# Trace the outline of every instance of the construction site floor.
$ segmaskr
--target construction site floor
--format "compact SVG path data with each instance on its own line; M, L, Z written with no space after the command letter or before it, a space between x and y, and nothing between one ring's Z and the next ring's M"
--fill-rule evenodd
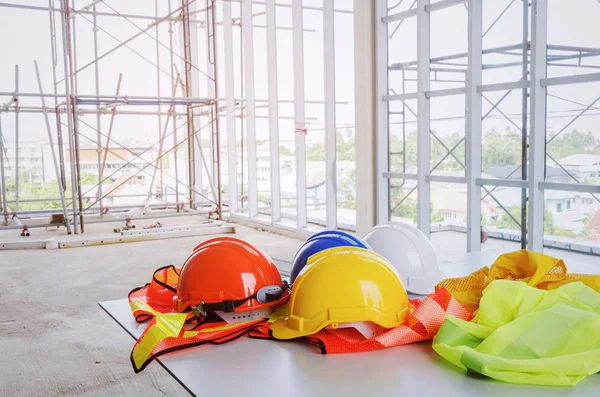
M0 396L186 396L185 390L159 365L151 365L139 375L134 374L129 358L133 341L98 306L97 302L125 298L131 289L149 282L154 269L168 264L181 265L196 244L216 235L201 236L89 247L49 250L0 250ZM275 258L289 262L304 241L235 224L238 237L251 241ZM457 264L466 247L466 235L455 232L432 233L432 240L440 262ZM185 216L135 221L137 228L159 221L166 227L206 223L206 216ZM548 254L564 258L568 267L571 260L593 264L597 261L596 257L563 251L547 249ZM87 224L85 236L92 238L112 233L112 228L121 227L121 223ZM489 239L482 249L506 252L519 249L519 243ZM33 229L31 239L44 239L65 235L65 228L56 231ZM0 240L25 240L18 236L20 230L5 230L0 233ZM281 268L289 273L290 268Z
M197 243L215 236L201 236L143 242L56 250L16 250L0 251L0 371L0 396L186 396L185 390L159 365L151 365L142 373L135 375L128 359L133 341L98 307L98 302L126 297L131 289L149 282L155 269L168 264L180 265ZM290 261L303 241L236 225L237 236L253 242L276 258ZM165 219L165 225L184 224L201 221L201 217L191 216L184 219L172 218ZM89 234L111 231L115 224L90 225ZM43 231L44 236L52 233Z
M66 227L62 226L58 228L52 226L47 228L43 227L30 228L30 237L20 237L21 229L0 230L0 241L4 242L40 240L45 240L55 238L59 238L66 241L80 238L83 235L78 235L74 233L68 235ZM206 224L208 220L206 215L191 215L188 213L177 213L173 211L166 216L160 217L163 213L153 214L154 216L143 219L138 219L131 222L136 227L129 230L140 230L150 226L159 222L166 227L171 227ZM109 215L105 215L103 220L108 222L98 223L96 219L84 224L85 233L83 236L89 237L110 236L116 236L113 230L117 228L122 228L126 225L123 219L117 219ZM27 220L22 220L23 224L29 224ZM41 223L37 220L29 223Z

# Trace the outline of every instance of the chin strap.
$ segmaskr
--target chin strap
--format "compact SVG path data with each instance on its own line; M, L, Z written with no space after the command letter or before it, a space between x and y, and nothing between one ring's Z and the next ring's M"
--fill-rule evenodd
M196 317L202 316L206 316L208 312L220 311L229 313L236 311L234 310L248 301L254 299L261 303L266 303L276 301L280 299L285 291L290 288L290 287L287 281L283 281L282 287L274 285L261 288L254 294L246 298L234 300L225 300L215 303L209 303L201 302L197 305L190 308Z

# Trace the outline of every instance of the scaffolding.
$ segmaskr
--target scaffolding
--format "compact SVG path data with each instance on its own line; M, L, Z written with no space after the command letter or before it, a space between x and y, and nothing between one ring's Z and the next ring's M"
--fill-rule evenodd
M133 174L110 190L115 190L140 174L150 178L148 194L113 196L146 198L140 205L112 206L110 212L127 211L139 206L144 210L160 208L179 212L185 209L188 214L215 214L220 219L222 215L222 204L219 154L220 150L218 71L216 51L216 0L181 0L181 5L173 8L169 0L168 14L159 16L159 2L155 0L155 16L124 14L101 0L95 0L83 7L75 8L72 0L48 0L48 7L0 3L0 8L5 7L48 13L53 83L50 92L44 90L37 62L34 62L39 92L22 92L19 88L19 66L15 66L15 89L11 92L0 92L0 168L2 179L0 198L5 227L20 227L20 223L11 225L21 217L33 217L48 213L62 212L68 233L84 233L87 218L100 217L92 222L114 221L113 217L105 216L109 210L105 203L108 192L103 190L103 181L115 181L115 176L127 168L134 168ZM20 210L19 162L20 135L19 124L20 115L36 112L44 116L60 197L40 198L27 202L60 201L62 209ZM114 95L100 95L100 61L124 46L156 69L157 96L121 95L122 73L119 77ZM121 115L157 116L159 139L140 153L120 143L112 136L115 118ZM6 150L1 118L12 112L15 118L15 200L7 200L5 165ZM93 25L93 60L83 65L77 63L78 49L75 25L79 19ZM96 148L98 183L84 191L82 184L81 156L82 140ZM119 39L98 24L97 16L125 19L137 32L125 40ZM142 35L156 41L156 61L151 60L128 45ZM198 27L206 30L207 73L198 68ZM94 93L79 92L77 79L83 71L94 67ZM115 39L119 44L99 55L98 32ZM203 130L210 130L210 165L206 159L200 136ZM167 156L172 156L175 166L175 177L163 171L162 162ZM169 76L171 89L170 96L161 96L161 73ZM170 70L160 68L160 48L169 50ZM190 164L184 176L178 173L180 149L187 149L183 160ZM169 43L161 43L158 32L159 26L166 24L169 29ZM123 162L118 169L107 170L107 158L109 154ZM174 37L177 24L182 42L181 56L175 50ZM203 97L199 96L200 75L212 89ZM23 98L38 98L42 106L20 105ZM210 188L206 192L202 186L202 172L208 175ZM175 58L183 62L182 74L176 71ZM95 125L85 120L82 115L96 115ZM133 20L144 20L151 23L142 29ZM104 4L111 12L97 12L98 3ZM95 137L81 131L81 125L95 132ZM56 118L56 135L51 126L50 115ZM108 129L102 127L103 116L109 116ZM177 131L183 127L187 129L183 138L177 137ZM67 191L66 175L70 175L71 192ZM58 68L61 63L64 74L59 81ZM146 154L153 155L157 145L156 158L148 160ZM85 202L90 192L95 192L93 199ZM176 119L184 119L183 124L177 126ZM149 33L154 28L156 38ZM203 117L210 120L202 125ZM47 223L33 226L46 227ZM205 20L197 19L202 14Z
M377 0L378 39L378 162L379 222L385 222L416 190L419 198L418 227L426 233L430 233L430 183L437 182L464 184L467 188L467 251L480 251L481 202L488 197L519 227L521 247L541 251L545 243L543 226L545 190L572 191L589 194L600 203L600 186L583 183L546 151L546 146L567 129L570 125L595 107L600 97L590 103L578 103L546 92L548 87L600 81L600 73L588 73L548 78L547 68L600 69L600 65L583 62L600 57L600 48L547 44L548 0L522 1L521 42L499 47L483 48L482 40L505 15L509 8L519 6L511 0L484 30L482 14L483 0L446 0L435 2L424 0L405 1ZM521 134L521 162L505 179L482 178L482 121L494 117L504 119ZM431 24L429 15L450 7L464 7L468 21L468 52L433 57L430 53ZM416 19L417 60L390 64L387 57L395 51L388 43L408 19ZM548 113L546 107L547 95L577 105L566 126L547 139L546 120ZM430 117L430 98L465 95L465 114L450 118L438 119ZM465 119L465 135L452 147L448 147L431 128L431 121ZM520 217L515 217L493 193L499 186L521 189ZM482 80L483 71L520 66L520 80L485 85ZM407 171L406 125L417 123L417 173ZM570 177L572 183L559 183L545 180L547 159L551 161ZM435 175L434 171L449 157L458 162L466 176ZM502 102L513 92L521 92L520 113L508 114L501 109ZM393 124L401 127L402 149L394 152L389 146L390 128ZM440 143L446 153L431 166L430 139ZM392 189L404 189L407 181L417 181L396 203L392 202ZM485 59L496 54L515 58L507 62L490 62ZM389 82L391 74L401 74L398 93ZM401 170L391 170L391 160L396 156L400 158ZM505 91L496 102L488 98L487 93ZM452 88L431 89L432 83L450 83ZM464 143L466 159L458 158L457 148ZM401 111L390 111L390 103L400 103ZM482 113L482 100L490 105L488 112ZM406 82L416 83L415 89L406 89ZM408 101L417 101L418 109L414 110Z
M169 3L168 12L158 13L166 2L154 1L154 15L121 12L110 1L91 0L84 7L69 0L48 0L48 6L0 3L0 8L5 7L48 13L53 64L53 89L39 92L9 91L0 87L0 102L4 96L10 101L0 109L0 115L39 113L57 119L54 136L58 149L55 154L61 188L70 187L63 200L57 197L34 199L64 203L63 214L71 220L76 233L80 232L85 216L106 217L108 189L100 182L115 179L122 169L107 168L108 158L119 157L122 165L151 180L144 205L118 207L111 205L110 211L125 211L137 206L182 209L209 212L220 217L225 211L230 218L254 221L305 232L310 224L353 229L355 225L338 222L338 213L336 149L336 131L349 125L336 123L336 105L349 105L348 101L336 100L334 36L335 16L354 12L325 1L321 7L304 4L302 0L293 0L289 5L272 0L177 0L177 8ZM114 95L99 89L102 74L99 63L120 49L129 52L156 70L157 96L141 96L123 92L128 79L120 75L114 87ZM316 31L305 26L305 12L322 13L323 39L323 100L305 99L304 33ZM158 155L151 160L145 158L153 152L140 153L114 139L114 123L121 116L156 116L158 137L149 151L158 148ZM326 151L323 167L326 187L326 198L307 198L307 164L306 134L312 131L323 131ZM281 120L293 120L296 193L283 192L279 173L279 124ZM281 30L291 31L293 38L294 99L280 98L278 94L277 33ZM257 189L257 123L258 119L268 119L271 173L268 191ZM266 29L268 98L257 98L254 54L254 32L255 28ZM83 188L81 181L81 144L94 145L99 183L94 187ZM128 23L135 31L123 40L97 21L117 18ZM51 209L24 211L18 205L24 202L17 187L15 197L2 206L21 216L58 212ZM155 41L156 60L135 49L132 44L143 37ZM324 128L308 126L318 119L307 114L306 108L314 105L324 106ZM76 23L93 26L93 37L77 43ZM93 92L77 88L81 73L93 73ZM39 106L15 105L20 98L42 98L55 103ZM168 192L160 193L175 199L162 200L160 204L150 204L150 199L164 199L153 192L153 186L166 186L170 184ZM161 159L173 155L175 176L162 171ZM100 53L99 36L111 37L118 45ZM93 47L93 59L82 62L81 42ZM158 28L169 24L169 43L158 40ZM291 26L282 26L278 10L291 11ZM170 82L169 94L161 93L161 79L166 76ZM281 104L293 104L293 115L282 115ZM208 148L199 138L204 132L209 136ZM219 143L224 137L228 147L222 153ZM169 63L158 54L168 49ZM220 135L222 121L227 125L226 134ZM324 208L325 216L309 214ZM239 54L234 53L234 43L239 41ZM65 75L60 75L60 61L64 64ZM179 52L174 48L176 36L180 45ZM218 44L217 27L223 40ZM202 44L198 31L204 31ZM85 204L91 193L95 198ZM84 119L89 114L97 120ZM111 197L122 197L111 192ZM219 85L219 67L222 79ZM261 114L266 108L268 115Z

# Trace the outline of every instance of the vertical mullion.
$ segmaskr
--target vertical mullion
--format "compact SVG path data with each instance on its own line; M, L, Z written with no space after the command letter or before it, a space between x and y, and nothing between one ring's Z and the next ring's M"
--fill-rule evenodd
M324 55L325 77L325 136L326 188L326 228L333 229L337 228L337 183L336 160L336 131L335 86L335 51L334 28L334 1L324 1L323 6Z
M377 190L376 199L377 206L376 219L377 223L381 223L389 221L390 217L389 208L390 193L389 184L389 180L383 176L385 172L389 172L389 106L388 102L383 100L384 96L388 95L388 24L381 21L387 14L387 0L377 0L376 7L375 27L376 33L376 68L377 82L376 92L377 110L376 121L377 127L376 150L377 154L376 165L377 170L376 181Z
M194 153L193 157L194 161L194 190L193 195L196 207L203 207L205 199L202 194L203 190L203 167L202 130L198 131L202 125L202 119L200 115L200 109L194 106L191 110L193 120L192 129L192 136L190 144ZM190 20L197 20L196 14L192 14L199 8L196 1L187 0L189 11L191 15L188 20L189 44L190 45L189 52L191 65L185 65L189 68L190 80L187 84L190 84L190 96L195 97L200 97L200 75L198 69L192 66L199 65L199 41L198 36L199 32L196 28L196 24L190 23ZM217 197L212 197L215 202ZM212 131L212 120L210 126ZM207 168L206 172L209 172Z
M417 154L418 160L417 176L418 178L418 208L417 221L419 229L428 236L430 232L430 185L426 178L430 173L430 102L426 95L426 91L430 91L430 15L424 8L430 4L430 0L418 0L417 5L417 27L418 31L417 36L418 46L417 50L418 66L417 78L418 82L418 90L417 94L418 106L418 118L417 122L418 130Z
M467 80L466 78L467 92L466 160L467 192L467 252L481 251L481 189L477 184L476 180L481 177L481 163L482 141L481 131L482 127L482 101L481 94L477 92L477 87L482 84L482 0L468 0L468 33L469 39Z
M356 231L358 235L363 235L375 225L376 193L376 172L373 166L375 162L376 126L376 72L374 59L376 46L375 39L376 20L375 16L376 2L354 0L354 55L355 87L354 91L355 105L355 125L356 187Z
M277 56L276 21L275 4L275 0L267 0L266 7L266 22L267 44L268 70L268 96L269 118L270 150L271 182L271 218L272 222L277 222L281 221L280 178L279 141L278 89Z
M297 228L305 228L307 225L307 208L306 185L306 160L305 107L304 80L304 60L303 19L302 0L293 0L292 5L293 56L294 68L294 103L295 137L296 175L296 201L297 223Z
M541 85L541 80L546 78L547 66L547 0L534 0L532 6L532 14L531 85L531 106L529 158L529 201L528 238L528 249L541 252L543 248L544 231L543 227L544 215L544 193L539 184L544 181L545 176L546 136L546 88Z
M236 140L235 115L235 89L234 66L232 30L232 16L231 3L226 1L223 5L224 63L226 98L227 132L228 152L228 168L229 190L229 204L230 214L236 213L238 209L237 169Z
M242 12L244 59L244 74L246 97L246 120L248 159L248 188L249 216L254 217L258 215L257 189L256 123L255 106L254 65L253 38L252 13L252 0L243 0Z

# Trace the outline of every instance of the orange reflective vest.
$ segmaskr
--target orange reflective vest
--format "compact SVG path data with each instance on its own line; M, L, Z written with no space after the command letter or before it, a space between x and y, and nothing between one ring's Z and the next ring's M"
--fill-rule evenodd
M137 322L149 322L148 326L136 342L131 353L131 362L136 373L141 371L156 358L167 353L205 344L220 344L228 342L247 334L261 324L266 322L266 318L233 324L229 324L219 319L206 319L202 324L198 325L193 314L189 312L183 313L177 313L174 309L173 298L176 294L176 288L179 276L180 270L171 265L156 270L151 282L142 287L132 290L128 297L132 312Z
M445 289L441 289L420 300L416 299L409 301L415 308L402 325L368 339L354 328L323 329L314 335L293 339L318 348L322 354L341 353L352 353L378 350L390 347L399 346L432 339L437 333L445 319L449 315L468 321L472 319L473 315L459 303ZM258 325L248 333L251 338L277 340L269 333L269 326L274 319L268 321Z

